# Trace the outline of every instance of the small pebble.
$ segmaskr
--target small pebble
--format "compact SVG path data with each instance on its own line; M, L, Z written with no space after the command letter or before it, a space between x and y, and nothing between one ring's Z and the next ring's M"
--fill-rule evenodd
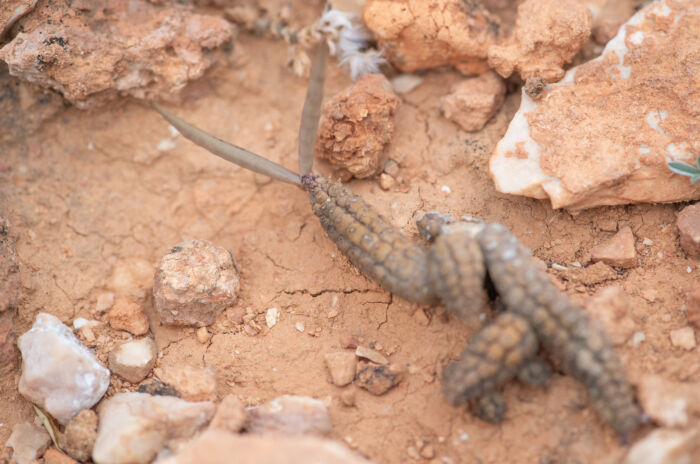
M328 410L324 402L314 398L299 396L285 395L274 399L260 406L249 409L245 427L248 432L259 434L279 433L285 435L309 434L326 435L331 432L332 426Z
M216 399L216 393L217 385L214 371L208 367L203 368L183 365L178 365L165 368L159 368L154 371L155 375L165 383L174 387L177 392L182 399L190 401L212 401Z
M390 190L396 184L395 179L391 176L385 173L381 173L379 177L379 184L382 189L386 191Z
M421 84L423 79L421 77L414 74L400 74L392 79L391 82L395 93L400 94L404 94L409 92L415 89Z
M394 365L380 365L363 362L358 365L355 383L366 390L375 395L382 395L397 385L403 379L404 375L403 370Z
M199 343L203 344L207 344L210 340L211 336L206 327L201 327L197 329L196 333L196 337Z
M84 462L90 459L95 441L97 436L98 420L97 414L92 409L84 409L73 418L68 424L62 436L60 445L67 454L79 461Z
M644 332L638 331L633 334L632 341L633 345L635 348L639 346L645 339L646 338Z
M696 341L694 331L692 327L687 326L682 328L674 330L670 332L671 343L676 347L682 348L689 351L693 350L696 346Z
M273 327L279 322L280 318L280 309L275 307L267 309L265 320L266 318L266 324L268 328L272 328Z
M110 292L106 292L108 293L103 293L98 296L95 309L96 313L102 313L108 310L113 306L115 299L114 294Z
M296 330L303 333L305 330L305 325L301 322L296 322L295 325Z
M12 428L12 433L6 445L13 449L13 455L14 461L18 464L29 464L41 456L47 450L51 443L50 437L44 428L28 422L24 422L16 425Z
M357 349L359 343L358 338L352 335L346 335L341 337L339 341L342 348L347 349Z
M623 268L628 268L636 266L637 262L636 251L634 244L634 236L630 226L625 226L606 242L591 248L591 259L595 262L601 261L611 266Z
M355 352L356 356L367 359L377 364L385 365L389 364L389 360L379 352L369 348L362 346L358 346Z
M327 353L324 358L327 367L334 385L341 387L349 384L354 380L357 362L356 356L352 353L344 351L344 352Z
M156 362L157 348L155 342L149 337L120 344L111 351L109 357L109 367L112 372L132 383L137 383L144 379L152 370Z
M111 309L107 314L107 319L111 327L117 330L124 330L136 336L145 335L149 329L149 323L141 305L128 298L119 298L114 301L114 304Z

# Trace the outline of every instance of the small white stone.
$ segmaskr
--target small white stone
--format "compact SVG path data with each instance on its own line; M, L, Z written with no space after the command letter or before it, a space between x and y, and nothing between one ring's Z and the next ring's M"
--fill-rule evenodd
M275 307L267 309L265 320L266 318L266 325L270 328L274 327L279 321L280 319L280 309Z
M91 407L101 399L109 385L110 372L98 362L93 353L78 340L69 328L54 316L46 313L40 313L31 329L19 338L18 345L22 353L22 374L19 384L19 392L30 401L42 407L61 423L65 425L72 417L83 409Z
M301 322L296 322L295 325L296 330L297 330L300 332L304 332L305 330L305 325Z
M115 298L114 294L110 292L106 292L99 295L97 299L95 310L98 313L109 310L114 303Z
M441 191L449 195L451 192L450 186L444 185L441 187Z
M158 151L162 151L165 152L171 150L176 147L176 146L175 142L171 139L167 138L159 141L156 147Z
M400 94L404 94L409 92L413 90L419 86L422 82L422 78L416 75L412 74L402 74L397 76L391 80L392 85L395 93Z
M650 239L645 237L643 240L643 244L647 246L651 246L655 243Z
M109 366L111 371L132 383L138 383L148 375L155 365L157 349L154 341L148 337L143 339L131 341L120 345L115 348L110 352L109 361Z
M635 348L639 346L645 339L646 338L644 332L638 331L633 334L632 341L633 345Z
M696 341L693 327L687 326L682 328L674 330L670 332L671 343L675 346L689 351L694 349L696 346Z

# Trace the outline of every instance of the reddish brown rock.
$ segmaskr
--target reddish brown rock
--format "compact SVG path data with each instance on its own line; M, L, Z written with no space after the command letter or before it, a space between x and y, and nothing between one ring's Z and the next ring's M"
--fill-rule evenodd
M483 128L487 122L500 108L503 103L506 89L504 81L492 71L478 77L467 79L457 84L450 89L451 93L441 99L440 108L445 117L452 120L466 131L477 131Z
M185 400L192 401L212 401L216 399L216 378L213 369L209 368L201 368L189 366L178 365L164 368L157 368L154 372L157 377L167 384L175 388L180 397Z
M189 81L199 78L214 61L210 51L228 41L232 33L231 25L219 17L192 13L191 9L173 4L166 8L158 8L143 0L108 0L97 5L85 5L90 15L61 2L51 4L32 16L33 20L23 23L23 30L0 50L0 58L8 63L11 74L29 82L57 90L70 102L80 108L94 107L123 94L142 99L173 99Z
M386 162L385 147L390 142L394 129L393 116L400 103L400 99L393 93L391 85L382 74L369 74L362 77L358 81L334 96L324 104L319 129L319 140L317 144L317 156L328 159L334 167L344 175L360 178L372 177L382 171Z
M79 461L84 462L90 459L93 447L97 437L98 418L96 413L90 409L84 409L73 418L68 424L61 439L61 448L68 454Z
M236 263L231 252L208 241L199 239L192 239L177 245L161 259L154 277L153 292L156 310L164 324L203 326L212 324L218 315L236 302L240 288L240 277Z
M147 333L149 329L149 322L140 304L134 302L127 298L117 298L107 315L107 318L111 327L118 330L125 330L136 336L143 335Z
M534 101L526 94L522 95L520 107L503 138L498 144L490 160L490 173L499 192L549 199L553 207L575 210L596 206L646 202L676 202L700 198L700 184L690 184L687 177L672 173L667 166L668 161L694 162L700 150L700 97L697 81L700 69L696 45L700 37L700 0L659 0L648 5L634 15L608 44L600 57L569 70L562 81L547 86L540 100ZM611 108L624 108L624 111L611 111Z
M23 16L31 12L35 7L38 0L4 0L0 5L0 44L2 44L5 36L12 26Z
M404 370L395 365L379 365L372 363L363 362L358 365L355 383L366 390L375 395L383 395L403 380L404 374Z
M636 325L630 315L630 300L620 286L611 286L603 289L590 298L586 305L587 311L593 315L603 326L615 346L622 346L631 338L636 329Z
M700 281L696 281L694 285L688 294L687 299L687 316L688 322L696 328L700 329Z
M612 266L624 268L636 267L637 263L634 234L629 226L625 226L607 241L591 248L591 257L593 261L601 261Z
M161 464L187 464L191 463L206 464L227 464L231 462L231 456L235 456L235 463L241 464L370 464L369 462L336 442L311 436L293 437L258 435L237 435L218 430L210 429L191 441L173 456L163 460Z
M500 24L497 18L489 13L478 0L440 0L429 2L418 0L366 0L363 12L363 20L378 41L378 46L393 65L402 71L407 72L447 65L452 65L465 74L479 74L488 71L487 58L489 47L499 39Z
M326 405L320 400L308 397L288 395L284 395L255 408L250 408L244 428L250 433L263 434L275 433L285 435L311 434L320 435L326 435L331 432L332 426Z
M686 207L678 213L677 222L677 226L679 231L680 243L688 257L695 258L700 258L700 204L697 203Z
M571 61L588 39L592 25L592 17L590 11L581 2L574 0L527 0L519 5L515 27L511 36L501 45L495 45L490 48L488 54L489 65L502 76L507 78L514 72L518 72L523 80L533 77L543 78L550 82L556 82L564 76L563 65Z
M43 458L45 464L77 464L78 462L54 448L51 448L44 453Z

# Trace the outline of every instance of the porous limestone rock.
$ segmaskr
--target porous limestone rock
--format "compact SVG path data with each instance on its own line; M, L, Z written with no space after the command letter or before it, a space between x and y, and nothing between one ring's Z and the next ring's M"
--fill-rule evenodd
M449 94L441 99L440 108L445 117L452 120L466 131L480 131L488 121L500 108L503 103L506 89L504 81L493 72L487 72L478 77L466 79L452 87Z
M659 0L638 11L608 44L599 58L569 70L562 81L547 86L541 99L535 102L523 92L520 107L503 138L498 144L490 160L490 171L498 191L550 200L553 207L575 210L601 205L611 205L638 202L673 202L700 198L700 184L690 184L687 177L673 174L666 165L671 160L693 162L700 151L700 85L697 80L700 70L696 44L700 38L700 0Z
M90 409L84 409L69 421L61 438L61 448L68 454L79 461L84 462L89 461L97 436L98 418L95 412Z
M125 330L136 336L143 335L149 331L149 323L141 305L127 298L117 298L107 314L107 318L111 327L118 330Z
M29 464L36 461L35 459L40 458L47 449L51 443L50 437L44 428L28 422L18 424L13 427L11 435L6 445L14 450L12 456L16 464Z
M408 72L448 65L452 65L465 74L479 74L488 71L487 59L488 50L500 37L500 24L497 18L489 13L481 4L479 0L438 0L429 2L421 0L366 0L363 12L363 21L373 33L388 60L397 68L404 72Z
M210 402L191 403L171 396L153 396L143 393L118 393L98 405L99 422L98 433L93 450L92 457L96 464L145 464L151 462L158 452L172 440L190 438L209 423L215 411L215 405Z
M288 395L284 395L257 407L249 409L245 427L248 432L260 434L275 433L287 435L304 434L326 435L331 432L332 427L327 407L322 401L308 397Z
M236 302L240 288L240 278L238 268L231 252L208 241L199 239L192 239L176 245L159 263L154 278L153 291L156 309L162 321L167 324L205 326L213 323L217 315Z
M110 352L109 359L109 367L112 372L127 380L132 383L137 383L144 379L150 372L154 366L156 361L157 350L155 342L150 338L144 338L142 339L130 341L117 346Z
M33 14L30 21L23 22L23 30L0 50L0 58L9 65L10 73L26 81L57 90L70 102L80 108L90 108L122 95L127 95L141 99L173 99L189 81L201 77L214 61L210 51L228 41L232 34L232 26L219 16L195 14L189 8L172 4L165 8L159 8L143 0L107 0L93 4L81 1L81 8L72 8L68 2L53 2Z
M231 462L231 456L235 456L235 464L370 464L368 461L336 442L329 440L311 436L295 437L256 435L246 434L242 435L232 434L218 429L209 429L190 442L176 454L163 460L160 464L227 464Z
M394 131L394 115L401 101L393 92L392 87L388 80L381 74L367 74L350 86L328 100L323 106L316 149L319 157L328 159L333 166L338 169L343 177L368 178L380 173L383 169L386 161L385 148L390 141Z
M61 423L65 425L74 416L83 409L91 407L101 399L109 385L110 372L99 363L92 352L77 339L69 328L53 315L41 312L37 317L31 329L20 337L18 343L22 356L22 373L19 384L19 392L28 400L42 407Z
M518 6L516 24L511 36L501 45L493 45L488 50L488 64L500 75L507 78L514 72L518 72L523 80L532 77L544 78L549 82L556 82L564 76L563 65L571 61L590 36L592 24L592 15L588 8L578 0L526 0Z

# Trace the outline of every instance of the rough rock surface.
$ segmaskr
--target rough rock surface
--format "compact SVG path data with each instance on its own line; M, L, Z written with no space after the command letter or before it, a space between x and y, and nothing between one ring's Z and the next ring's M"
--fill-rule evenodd
M143 335L149 331L149 322L142 308L138 303L134 302L127 298L117 298L107 314L107 319L111 327L118 330L125 330L136 336Z
M355 354L348 352L335 352L333 353L327 353L324 357L326 366L330 375L333 384L340 387L350 384L354 379L356 370L357 360Z
M180 399L168 396L152 396L142 393L118 393L98 405L99 423L98 434L92 454L93 460L98 464L144 464L150 462L162 448L172 440L190 438L208 424L215 412L215 405L210 402L191 403Z
M96 413L90 409L84 409L73 418L67 425L61 440L61 446L64 451L72 457L79 461L84 462L90 459L97 436L98 418Z
M331 432L332 426L327 407L322 401L308 397L288 395L284 395L268 402L258 407L252 408L248 411L248 417L245 424L245 429L249 432L259 434L275 433L287 435L305 434L326 435Z
M0 6L0 44L2 44L4 37L13 25L23 16L31 12L35 7L38 0L4 0Z
M440 0L429 2L418 0L366 0L363 12L363 21L373 33L378 42L378 46L393 65L402 71L407 72L447 65L452 65L465 74L479 74L488 71L487 59L488 50L500 37L500 24L497 18L489 13L478 0Z
M696 428L688 430L657 429L637 442L632 446L624 460L624 464L678 464L691 463L700 461L700 429Z
M100 400L108 388L110 372L98 362L93 353L76 338L70 329L54 316L46 313L39 313L31 329L20 337L18 343L22 356L22 374L19 384L19 392L30 401L40 406L64 425L81 410L92 406Z
M14 426L10 437L6 446L13 448L13 459L18 464L29 464L41 456L47 449L51 443L50 437L44 428L31 423L25 422Z
M510 37L501 45L493 45L488 52L488 64L502 76L507 78L514 72L518 72L523 80L533 77L543 78L550 82L556 82L564 76L563 65L571 61L590 36L592 24L591 12L582 2L574 0L527 0L519 5L515 27Z
M677 221L677 225L679 232L681 246L689 257L694 258L700 258L700 204L697 203L686 207L678 213Z
M700 391L697 387L697 383L683 383L670 381L658 376L647 375L638 383L638 395L640 403L643 409L654 422L666 427L682 427L688 425L689 415L700 413Z
M132 383L137 383L144 379L150 372L154 366L156 361L157 349L155 342L150 338L144 338L142 339L130 341L117 346L110 352L109 359L109 367L112 372L127 380Z
M161 259L155 274L153 291L156 309L162 321L167 324L205 326L213 323L217 315L235 303L240 289L240 276L235 260L231 252L206 240L192 239L177 245Z
M231 39L232 30L231 25L218 16L195 14L189 9L182 7L157 8L143 0L124 1L107 0L96 5L83 3L81 9L65 6L61 3L49 5L34 21L24 25L24 29L0 50L0 58L8 63L11 74L27 81L57 90L69 101L80 108L94 107L120 95L127 95L142 99L172 99L189 81L199 78L213 62L210 51Z
M648 5L633 16L607 45L600 57L570 70L561 82L549 85L538 103L523 93L520 108L511 122L506 134L496 147L490 161L490 171L499 192L549 199L554 208L582 209L600 205L611 205L638 202L671 202L700 198L700 184L691 185L686 177L674 174L667 168L667 161L674 160L692 162L700 151L699 96L697 78L700 68L694 45L700 39L700 1L661 0Z
M235 396L229 393L217 407L216 413L211 422L210 427L219 429L234 433L239 433L245 424L247 413L244 404Z
M160 464L187 464L195 462L199 464L226 464L230 462L231 456L235 456L236 464L369 464L369 462L337 443L332 441L311 436L298 437L244 435L236 435L219 430L210 429L189 443L177 454L164 460Z
M155 373L158 378L175 389L181 398L190 401L212 401L216 399L216 378L213 369L207 367L203 368L183 365L176 365L163 368L156 368Z
M368 178L380 173L386 163L385 148L390 141L394 131L394 115L401 101L394 93L388 80L382 74L367 74L353 84L331 98L324 104L319 129L319 141L316 148L318 156L329 160L334 167L347 177Z
M356 379L356 384L375 395L383 395L403 380L404 372L401 368L395 365L379 365L372 363L363 362L358 365Z
M635 239L632 231L629 226L625 226L607 241L591 248L591 259L595 262L601 261L611 266L626 268L637 266L637 259L635 245Z
M504 81L493 72L487 72L478 77L467 79L457 84L450 89L451 93L441 99L440 108L445 117L452 120L466 131L477 131L482 129L488 121L500 108L503 103L506 89Z

